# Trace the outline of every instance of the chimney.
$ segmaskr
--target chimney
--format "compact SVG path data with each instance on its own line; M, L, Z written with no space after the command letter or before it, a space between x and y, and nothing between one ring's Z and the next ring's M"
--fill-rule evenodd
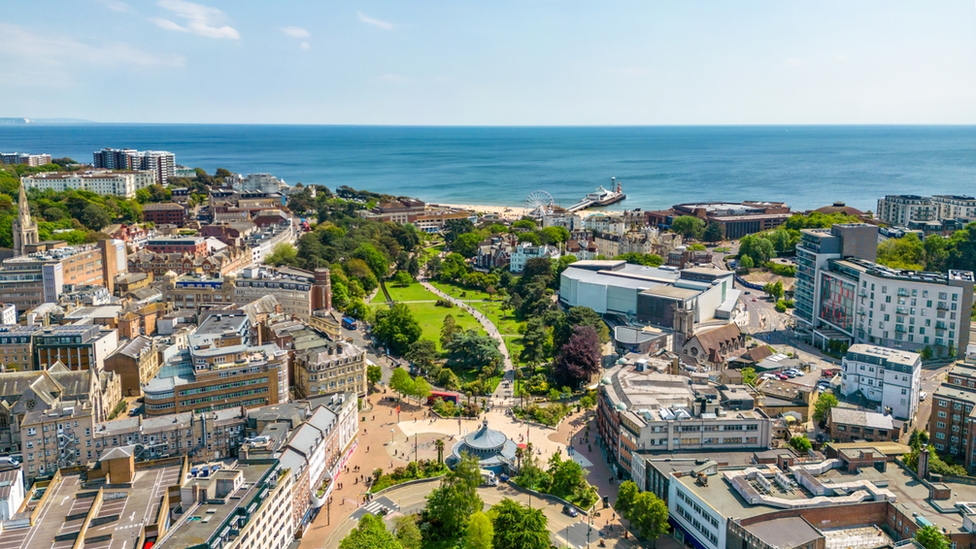
M923 480L927 478L929 470L929 451L927 447L921 449L919 453L917 467L918 477Z
M672 358L670 372L671 375L679 375L679 361L680 363L679 357L675 356Z

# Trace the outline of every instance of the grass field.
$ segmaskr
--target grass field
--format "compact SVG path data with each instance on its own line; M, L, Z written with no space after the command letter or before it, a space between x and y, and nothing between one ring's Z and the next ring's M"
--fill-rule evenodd
M476 290L472 290L441 282L431 281L431 285L449 295L458 299L466 301L476 301L485 300L489 298L487 293Z
M407 305L414 314L416 319L423 329L422 338L435 341L437 348L441 352L440 337L441 329L443 325L444 318L449 314L453 315L458 326L464 330L473 329L484 335L484 331L473 316L456 308L437 307L432 303L408 303Z
M414 282L408 286L404 287L391 283L387 283L386 287L392 299L397 302L410 301L435 301L441 298L426 290L419 282Z
M520 363L518 357L523 348L522 339L521 337L503 337L503 340L513 363L517 368Z

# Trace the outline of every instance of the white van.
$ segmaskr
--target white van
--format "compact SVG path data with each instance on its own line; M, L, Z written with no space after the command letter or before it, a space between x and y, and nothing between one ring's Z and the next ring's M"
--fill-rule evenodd
M498 482L497 477L493 471L486 470L482 469L481 471L482 481L482 485L491 486L497 486Z

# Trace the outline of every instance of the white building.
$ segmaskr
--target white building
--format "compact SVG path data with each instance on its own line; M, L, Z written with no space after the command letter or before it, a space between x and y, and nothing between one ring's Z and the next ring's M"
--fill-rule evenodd
M156 180L154 174L149 171L128 171L88 170L75 172L51 172L41 173L25 176L21 180L23 185L27 188L35 188L60 192L68 190L83 190L102 195L118 196L128 198L134 198L137 191L155 184Z
M537 246L524 242L517 245L511 252L510 271L514 273L519 273L523 271L528 260L543 257L551 259L557 259L561 256L558 249L554 247L546 245Z
M937 209L939 220L970 220L976 217L976 198L968 196L946 195L936 195L930 198L932 203Z
M267 173L250 174L243 178L240 183L240 190L244 192L279 193L284 183L271 174Z
M888 195L878 200L878 206L877 217L881 220L892 225L907 226L913 222L937 221L939 208L933 204L931 198L914 195Z
M726 545L727 519L711 505L707 503L696 494L692 489L680 482L676 482L672 479L669 483L668 503L669 517L694 536L695 540L708 549L724 549Z
M586 218L583 222L583 227L586 229L618 235L624 235L627 231L627 224L622 218L608 215L595 215Z
M5 325L12 325L17 324L17 315L16 306L12 304L0 304L0 324Z
M169 178L174 176L176 164L174 154L167 151L139 151L131 149L111 149L107 148L93 153L93 164L95 168L101 168L113 170L140 170L152 172L156 184L165 185L169 183Z
M921 357L917 353L864 344L857 344L850 347L842 362L842 381L841 392L846 397L859 392L869 401L879 403L879 412L890 411L893 417L906 421L913 419L918 408L921 383Z
M574 213L566 211L547 213L542 216L542 224L543 228L554 226L567 228L566 229L571 232L583 227L583 222L581 217Z

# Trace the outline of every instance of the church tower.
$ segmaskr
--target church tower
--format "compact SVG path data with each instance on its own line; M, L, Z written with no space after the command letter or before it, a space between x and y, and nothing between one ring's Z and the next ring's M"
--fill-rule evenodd
M25 246L39 243L38 227L35 221L31 218L30 213L29 205L23 183L21 183L19 194L18 211L17 219L13 223L12 231L14 250L16 256L24 255Z

